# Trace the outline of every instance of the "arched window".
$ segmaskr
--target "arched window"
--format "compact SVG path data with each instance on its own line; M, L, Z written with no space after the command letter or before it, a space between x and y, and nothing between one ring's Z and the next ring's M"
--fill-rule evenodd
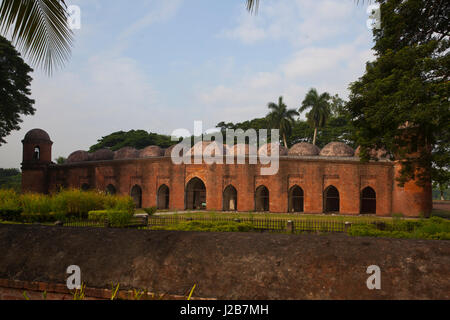
M361 195L361 209L360 213L363 214L375 214L376 212L376 193L373 188L369 187L367 187L362 190Z
M41 147L37 146L34 148L33 159L34 160L39 161L40 159L40 148Z
M142 206L142 190L140 186L136 185L131 189L131 196L133 199L136 208L141 208Z
M226 211L236 211L237 209L237 192L234 186L230 185L228 186L227 186L223 192L223 210Z
M164 184L165 185L161 185L157 193L157 208L163 210L169 209L169 190L168 186Z
M205 185L201 179L197 178L193 178L187 183L185 191L185 205L186 209L191 210L201 210L206 209L206 189Z
M109 184L106 189L106 193L109 195L115 195L116 193L116 188L111 184Z
M269 206L269 190L263 185L257 188L255 192L255 211L260 212L262 212L269 211L270 207Z
M332 186L329 186L324 192L324 212L326 213L339 212L340 210L340 199L339 192L336 187Z
M289 191L288 199L289 207L288 205L289 211L290 212L303 212L304 210L304 193L302 189L298 186L297 185L292 187Z

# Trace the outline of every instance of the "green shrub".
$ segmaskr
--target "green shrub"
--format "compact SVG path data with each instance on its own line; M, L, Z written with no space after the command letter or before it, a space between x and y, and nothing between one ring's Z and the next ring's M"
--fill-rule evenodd
M0 189L0 219L7 221L16 221L20 220L20 215L22 211L20 200L20 196L13 190Z
M254 227L250 223L226 222L228 221L223 222L219 221L218 222L210 221L188 221L186 222L181 222L177 224L165 226L152 227L153 230L167 230L190 231L215 232L248 232L254 230Z
M157 211L157 208L155 207L148 207L150 208L145 208L143 209L144 211L145 212L150 216L154 215Z
M353 224L348 233L352 236L366 236L379 237L402 238L428 239L445 240L450 240L450 221L436 217L425 219L418 221L399 221L388 224L386 230L379 230L374 224Z
M30 215L34 214L41 215L47 215L54 210L52 210L52 200L49 196L41 194L25 194L20 197L22 211L26 215Z
M127 211L112 210L108 210L107 213L107 217L111 226L114 227L124 227L130 224L132 220L133 216L133 214Z
M88 214L88 220L100 222L105 221L108 215L108 211L106 210L97 210L95 211L90 211Z

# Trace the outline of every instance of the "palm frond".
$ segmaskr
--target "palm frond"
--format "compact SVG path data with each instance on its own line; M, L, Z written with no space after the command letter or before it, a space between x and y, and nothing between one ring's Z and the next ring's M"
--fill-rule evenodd
M29 57L31 64L42 67L50 75L56 67L60 67L69 59L74 38L72 32L69 27L67 19L66 5L64 0L2 0L0 7L0 33L4 35L11 33L12 42L23 55Z
M252 13L257 13L259 6L259 0L247 0L247 10Z

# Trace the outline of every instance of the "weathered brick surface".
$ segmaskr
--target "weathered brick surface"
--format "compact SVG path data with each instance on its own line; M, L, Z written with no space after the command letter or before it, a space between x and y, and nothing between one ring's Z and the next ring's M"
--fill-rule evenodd
M157 206L157 191L162 184L169 186L169 209L178 210L186 210L185 187L192 178L200 178L206 186L206 199L207 209L221 211L223 207L223 192L228 185L233 185L237 191L237 211L255 211L255 190L263 184L269 189L269 212L287 212L289 189L298 184L304 191L304 213L322 213L324 209L324 190L331 184L338 189L340 196L340 212L344 214L360 214L360 197L362 189L369 186L375 190L377 197L376 214L382 216L390 215L394 213L402 213L408 216L419 216L422 212L426 215L431 212L431 187L421 188L412 181L401 188L396 185L395 177L400 169L397 163L388 161L361 163L358 158L307 157L281 156L278 173L271 176L261 176L262 164L249 164L249 159L245 159L246 164L229 164L207 164L175 165L169 157L157 157L142 159L99 161L90 161L60 165L51 164L51 142L42 142L39 146L41 150L41 158L38 162L31 160L37 141L24 141L24 161L22 165L22 187L24 192L37 192L44 193L57 191L62 187L72 187L79 188L86 184L91 188L105 191L108 185L113 185L119 194L129 194L135 184L142 188L142 207Z
M0 287L13 288L39 288L40 284L21 284L16 281L48 283L48 292L64 293L67 266L75 264L80 266L82 277L88 288L111 289L111 283L119 283L122 289L147 289L152 292L182 296L196 283L195 297L233 299L450 299L450 247L448 241L412 240L349 237L345 235L295 235L244 233L212 233L153 231L118 229L53 227L12 225L2 225L0 229L0 278ZM381 269L381 290L368 290L366 268L371 265L378 265ZM0 295L13 296L12 292L0 290Z

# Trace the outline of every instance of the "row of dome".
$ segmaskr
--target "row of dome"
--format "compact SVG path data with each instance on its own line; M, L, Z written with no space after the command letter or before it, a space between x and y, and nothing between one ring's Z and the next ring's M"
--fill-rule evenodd
M66 163L73 163L89 161L98 161L111 160L149 158L156 157L167 157L171 156L172 150L175 146L163 149L158 146L149 146L141 150L130 147L124 147L114 152L108 149L102 149L92 153L85 151L77 151L72 153L68 158ZM321 150L315 145L305 142L301 142L288 149L280 145L278 147L280 156L313 156L336 157L350 157L359 156L359 148L356 150L341 142L333 142L328 144ZM256 154L250 145L240 144L230 147L213 142L198 142L195 146L190 149L186 156L196 155L197 150L202 150L203 154L212 156L221 155L243 155ZM271 143L261 147L257 152L259 156L264 156L271 155L271 151L275 144ZM386 151L379 151L372 155L378 158L386 158Z

